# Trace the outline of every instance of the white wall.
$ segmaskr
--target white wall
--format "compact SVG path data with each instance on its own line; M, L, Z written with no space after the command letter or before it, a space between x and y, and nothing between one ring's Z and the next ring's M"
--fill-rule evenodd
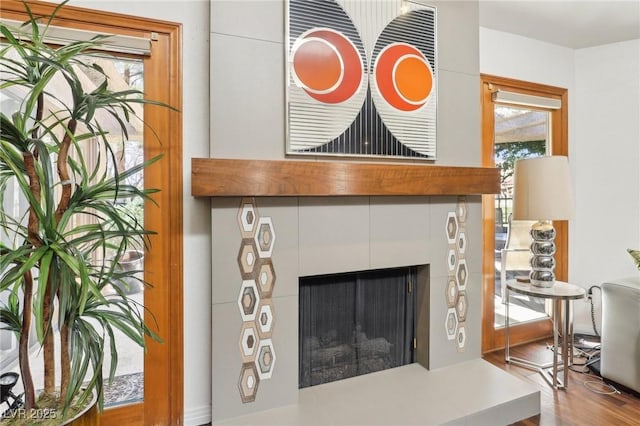
M625 252L626 247L640 247L640 88L640 40L576 50L486 28L480 28L480 72L493 75L567 88L569 111L569 153L576 203L576 218L570 222L569 239L569 281L587 288L618 277L637 274L629 257ZM575 332L593 334L588 302L575 303Z
M209 157L209 12L210 4L208 0L108 0L71 0L70 5L182 23L183 45L182 63L183 67L183 168L184 260L184 395L185 425L198 425L210 422L211 408L210 366L211 348L211 335L210 331L211 317L211 272L208 266L211 258L210 227L210 202L206 199L194 199L191 195L191 157Z
M576 219L574 223L570 252L571 280L587 288L593 285L599 285L604 281L638 274L626 249L640 247L640 39L577 50L575 56L575 137ZM578 327L586 332L591 332L589 316L585 315L588 327ZM597 302L600 295L595 293Z
M574 74L575 62L573 49L567 48L512 34L480 27L480 41L479 45L480 55L480 73L560 87L568 89L569 119L569 156L572 160L575 148L573 140L575 126L574 119L574 111L572 107L574 103Z

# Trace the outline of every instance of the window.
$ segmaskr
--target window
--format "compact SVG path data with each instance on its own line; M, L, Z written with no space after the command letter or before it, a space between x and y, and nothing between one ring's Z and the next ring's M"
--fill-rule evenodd
M510 222L513 168L516 159L544 155L567 155L567 89L560 88L487 75L481 75L482 115L482 140L483 166L499 167L501 171L501 194L483 196L483 337L482 352L488 352L504 346L504 317L505 311L502 296L502 282L519 274L526 274L528 270L528 259L527 224ZM510 306L511 323L521 323L511 329L511 338L513 342L529 341L552 334L546 303L530 298L522 298L517 301L517 306ZM568 269L567 260L568 227L565 221L558 221L553 223L557 231L556 278L565 281ZM511 241L520 243L519 251L502 251ZM521 241L516 241L517 234L523 234Z
M159 232L152 239L151 248L144 259L145 278L154 288L144 291L144 304L154 315L164 344L150 342L148 352L143 359L145 370L155 373L144 377L144 402L106 410L103 415L104 424L178 424L182 422L183 389L182 342L182 148L181 113L147 105L143 112L146 129L154 129L143 133L131 132L141 137L130 137L130 143L125 144L123 162L130 157L140 158L140 152L146 159L162 154L163 160L145 170L144 181L146 186L162 189L156 198L157 205L145 206L142 217L148 227ZM148 53L138 48L127 51L111 64L121 79L131 84L144 84L145 95L150 98L181 109L180 25L66 6L57 12L59 20L53 23L64 30L71 29L115 34L147 40ZM21 2L2 2L2 18L22 22L27 18ZM57 5L45 2L29 3L35 15L49 15ZM20 96L5 96L4 90L1 99L3 111L19 100ZM19 199L10 198L9 203L20 203ZM4 350L5 342L0 339L0 350ZM86 155L99 155L96 150ZM150 41L153 32L154 42ZM137 207L122 205L127 208Z

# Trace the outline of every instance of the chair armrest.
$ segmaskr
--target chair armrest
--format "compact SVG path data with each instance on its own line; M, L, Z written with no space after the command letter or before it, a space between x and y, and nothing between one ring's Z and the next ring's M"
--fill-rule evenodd
M604 282L600 287L604 290L615 290L617 288L621 290L624 289L628 289L632 291L636 290L640 292L640 276L637 277L627 277L613 280Z
M640 392L640 346L640 276L636 276L604 282L601 286L602 292L601 370L601 376Z

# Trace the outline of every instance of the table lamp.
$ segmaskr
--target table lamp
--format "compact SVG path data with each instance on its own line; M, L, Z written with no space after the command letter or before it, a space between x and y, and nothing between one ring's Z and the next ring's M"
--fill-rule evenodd
M554 241L556 233L552 221L573 219L574 212L573 197L568 160L566 156L543 156L518 160L515 164L513 206L513 220L536 220L531 229L531 236L533 240L530 247L532 254L530 260L531 270L529 276L532 285L542 287L552 287L555 283L555 261L554 256L556 249Z

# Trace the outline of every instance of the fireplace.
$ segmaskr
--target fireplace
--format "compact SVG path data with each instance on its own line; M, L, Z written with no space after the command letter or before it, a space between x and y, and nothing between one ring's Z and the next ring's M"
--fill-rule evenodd
M405 365L416 361L416 312L419 308L416 295L418 288L425 288L427 283L418 281L426 278L426 274L419 274L418 270L425 270L427 266L411 266L347 273L300 277L299 282L299 388L303 388Z
M479 357L479 310L470 307L462 320L450 309L447 289L457 265L451 258L465 260L464 301L471 305L480 299L480 274L477 253L481 253L479 231L480 197L435 196L427 197L272 197L246 198L217 197L212 200L212 325L212 394L215 421L295 403L303 392L320 392L327 387L348 385L354 381L421 367L428 371ZM340 331L333 325L313 334L301 331L300 311L305 311L306 279L319 280L338 278L339 282L352 280L354 271L366 279L370 272L408 274L413 279L397 278L404 284L411 281L413 317L401 311L395 314L409 323L399 344L392 335L369 326L367 318L358 320L351 314L351 325ZM326 349L319 357L334 368L312 378L311 372L301 374L300 365L309 364L304 355L314 346ZM459 234L464 237L464 254L449 240ZM380 309L360 308L362 314L389 312L389 308ZM353 375L388 367L393 368L366 375ZM326 384L323 375L333 379L351 378ZM361 361L349 365L356 352ZM376 284L367 283L361 288L374 289ZM348 374L338 375L340 365ZM404 349L399 355L392 353ZM329 284L312 284L321 287Z

